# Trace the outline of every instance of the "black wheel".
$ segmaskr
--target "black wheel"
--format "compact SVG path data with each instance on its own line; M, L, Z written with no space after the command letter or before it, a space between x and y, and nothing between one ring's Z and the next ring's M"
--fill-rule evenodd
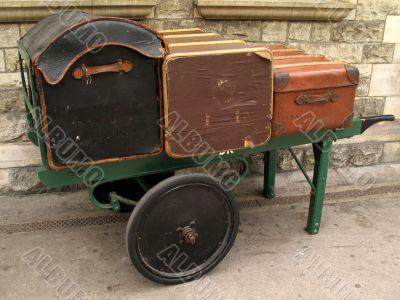
M137 270L149 279L159 283L172 284L184 283L195 279L213 269L225 256L233 245L238 231L239 219L238 207L234 197L233 193L224 190L212 177L202 174L192 174L174 176L156 185L145 194L131 215L127 226L126 241L129 256Z

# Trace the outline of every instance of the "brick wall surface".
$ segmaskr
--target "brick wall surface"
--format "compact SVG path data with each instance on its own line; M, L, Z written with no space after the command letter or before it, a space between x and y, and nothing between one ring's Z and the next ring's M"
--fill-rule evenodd
M205 20L197 13L192 0L159 0L151 17L142 21L157 29L200 27L237 39L260 42L282 42L305 49L308 53L325 55L334 60L341 60L355 65L360 69L361 81L358 89L355 110L357 116L367 116L385 113L394 114L400 118L400 0L358 0L357 8L344 20L336 22L322 21L248 20ZM16 45L17 41L34 24L28 23L18 24L0 23L0 193L26 191L43 191L36 177L35 168L40 162L38 151L29 144L25 135L24 108L20 87ZM379 124L361 136L338 143L333 152L331 163L332 167L353 167L387 163L400 163L400 122ZM286 151L279 153L279 170L284 171L295 170L297 167ZM301 147L295 150L309 169L312 165L312 155L310 147ZM259 155L251 158L252 171L256 173L260 170L261 159Z

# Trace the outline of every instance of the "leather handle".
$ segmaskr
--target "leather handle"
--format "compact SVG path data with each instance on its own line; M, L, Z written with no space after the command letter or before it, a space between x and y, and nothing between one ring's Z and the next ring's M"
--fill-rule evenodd
M88 84L91 80L91 76L96 74L114 72L116 73L121 72L126 72L124 73L130 72L133 68L133 63L119 59L117 62L112 64L99 66L87 66L84 64L77 68L72 72L72 76L76 79L79 79L86 78Z
M322 102L326 102L331 103L336 101L338 97L336 93L332 91L324 94L315 94L311 95L309 94L305 94L298 96L295 100L297 104L301 105L313 103Z

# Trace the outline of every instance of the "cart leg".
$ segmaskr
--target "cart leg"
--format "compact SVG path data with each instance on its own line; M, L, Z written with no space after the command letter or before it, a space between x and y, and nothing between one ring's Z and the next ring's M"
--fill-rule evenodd
M263 193L265 198L271 199L275 197L275 186L276 164L276 160L277 152L276 150L272 150L264 153L264 180Z
M330 152L331 154L332 141L323 141L312 145L313 149L315 161L313 179L313 184L316 189L311 191L310 203L308 216L308 220L306 230L310 234L318 234L321 222L321 218L325 193L327 177L329 162Z

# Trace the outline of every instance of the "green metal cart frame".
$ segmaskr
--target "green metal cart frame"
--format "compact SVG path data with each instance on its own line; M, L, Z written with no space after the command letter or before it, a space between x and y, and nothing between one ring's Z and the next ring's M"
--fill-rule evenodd
M305 134L299 134L271 139L267 145L231 151L224 155L212 154L202 157L201 160L208 164L214 162L237 160L241 161L245 167L240 178L246 177L248 167L246 157L251 154L264 153L265 161L263 194L268 199L274 198L277 149L287 149L291 152L311 187L309 212L306 229L309 234L318 234L320 226L329 164L329 159L333 142L339 139L349 138L361 134L369 127L377 122L394 120L394 116L379 116L362 119L353 119L352 128L327 130ZM38 171L38 176L43 183L52 188L82 183L90 171L95 167L101 169L101 176L93 175L90 179L90 184L94 185L106 182L130 178L137 178L143 176L199 166L198 161L191 158L172 158L163 153L157 156L138 158L126 161L106 163L94 166L85 166L74 169L51 170L47 162L47 155L44 140L38 96L35 89L29 88L34 86L35 78L32 66L28 63L30 58L23 48L19 44L19 58L22 78L23 94L27 113L28 137L40 149L43 165ZM309 177L304 167L294 154L292 147L312 143L315 161L313 179ZM89 195L93 204L102 208L112 208L112 204L104 204L97 202L92 193L93 187L89 189ZM117 201L125 201L116 195ZM28 76L24 76L25 71Z

